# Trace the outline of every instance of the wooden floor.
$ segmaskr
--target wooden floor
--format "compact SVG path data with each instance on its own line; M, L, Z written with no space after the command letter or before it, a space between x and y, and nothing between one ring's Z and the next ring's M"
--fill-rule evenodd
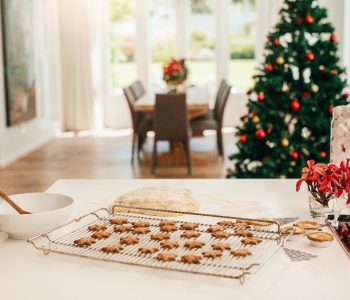
M149 157L140 162L130 163L131 137L130 133L123 136L110 135L96 136L89 136L66 138L58 138L5 168L0 170L0 188L9 194L25 192L44 191L58 179L62 178L69 179L116 178L188 178L186 166L164 166L157 169L156 176L151 176ZM200 138L193 138L191 142L192 154L205 156L207 160L207 164L194 166L191 178L225 178L226 170L229 165L229 161L218 157L216 151L215 134ZM226 156L233 152L235 148L234 136L232 132L224 134ZM152 144L152 138L148 138L145 148L146 155L150 157L150 151ZM160 144L160 150L166 152L168 148L168 144Z

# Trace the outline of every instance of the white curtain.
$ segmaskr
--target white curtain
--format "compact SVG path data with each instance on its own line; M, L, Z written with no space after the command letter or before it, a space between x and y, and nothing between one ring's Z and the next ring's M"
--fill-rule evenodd
M107 65L105 62L105 49L104 40L100 35L106 31L106 0L60 0L60 27L61 49L62 96L63 101L62 114L62 130L75 131L86 130L95 128L97 119L96 114L102 106L97 104L102 102L104 94L106 80L105 77Z
M256 61L259 63L263 62L263 55L264 49L267 39L268 34L276 24L279 20L279 16L278 13L282 6L284 0L256 0L257 10L257 29L255 49L255 53Z

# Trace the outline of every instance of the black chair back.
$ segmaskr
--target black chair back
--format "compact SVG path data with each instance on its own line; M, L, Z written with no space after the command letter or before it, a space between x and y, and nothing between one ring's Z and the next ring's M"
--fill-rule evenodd
M220 98L218 110L217 120L221 127L223 122L224 112L226 105L230 95L231 90L231 86L229 86L226 82L225 84Z
M214 111L214 116L216 120L218 118L220 103L221 98L222 94L224 91L224 89L227 84L225 79L222 79L220 83L219 87L217 91L215 102Z
M128 104L132 120L133 130L136 131L138 130L138 123L137 114L134 109L133 105L135 102L135 97L132 92L131 87L130 85L129 87L123 88L123 91Z
M157 94L156 99L154 121L155 140L182 141L188 140L189 136L189 126L187 114L186 94Z
M135 102L136 101L144 95L146 94L146 92L142 83L140 80L138 80L131 85L131 90L135 98Z

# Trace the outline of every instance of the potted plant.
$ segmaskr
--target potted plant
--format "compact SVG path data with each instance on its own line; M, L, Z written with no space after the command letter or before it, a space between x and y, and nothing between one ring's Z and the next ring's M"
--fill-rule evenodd
M180 60L172 59L166 63L163 68L163 79L166 83L170 90L171 91L175 90L176 92L177 87L185 82L187 78L188 70L186 66L184 58Z
M307 161L307 167L302 168L302 177L297 182L296 187L296 191L299 191L302 183L305 182L310 193L309 200L310 213L313 217L325 219L328 214L334 213L336 209L335 207L337 198L343 195L347 195L347 200L346 204L350 204L350 196L349 192L350 188L350 171L349 162L341 162L339 166L331 163L327 165L323 164L315 164L314 160Z

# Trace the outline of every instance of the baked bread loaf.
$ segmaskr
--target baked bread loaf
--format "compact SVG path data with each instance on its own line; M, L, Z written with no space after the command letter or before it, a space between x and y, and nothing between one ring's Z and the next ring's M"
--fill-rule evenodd
M130 191L120 196L115 202L115 204L133 207L138 207L155 209L180 211L187 212L196 212L199 207L198 202L193 197L192 192L188 189L164 186L155 186L151 187L145 187ZM115 212L127 212L166 217L173 216L177 216L180 214L159 211L145 210L115 207ZM113 205L110 209L112 210Z

